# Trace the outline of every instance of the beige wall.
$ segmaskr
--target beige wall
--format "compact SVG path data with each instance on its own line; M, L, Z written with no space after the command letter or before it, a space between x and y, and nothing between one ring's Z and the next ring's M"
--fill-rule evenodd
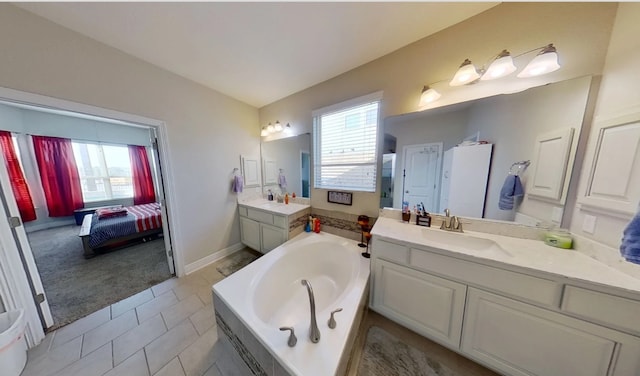
M617 5L616 3L503 3L483 13L353 70L264 107L259 111L261 123L271 119L279 119L282 123L290 122L295 133L311 132L312 128L311 112L316 109L380 90L384 91L381 117L401 114L416 111L422 85L452 77L459 64L467 57L482 62L506 47L515 54L553 42L558 49L563 68L546 77L554 81L601 73ZM324 209L346 211L350 213L377 216L378 211L379 193L354 193L354 206L346 208L326 202L326 194L321 190L312 190L312 206ZM478 97L477 88L461 88L457 97L461 101ZM538 85L544 83L533 80L532 84Z
M620 3L612 33L595 109L594 120L616 117L632 112L640 112L640 68L640 37L640 25L638 21L640 17L640 3ZM593 212L584 211L576 207L574 211L571 226L571 231L589 238L595 239L603 243L618 248L622 235L622 231L628 220ZM582 231L585 214L596 216L596 225L594 235ZM588 174L591 161L585 161L581 174ZM585 181L578 188L578 196L586 191ZM594 142L597 135L592 132L589 138L590 143Z
M53 97L161 120L167 124L170 164L174 177L170 184L176 199L170 208L177 220L172 223L172 240L177 251L183 254L185 263L191 263L240 241L235 196L230 193L230 181L226 181L234 167L239 167L239 154L257 153L259 146L258 114L257 109L161 69L5 3L0 5L0 49L2 56L0 67L0 86Z

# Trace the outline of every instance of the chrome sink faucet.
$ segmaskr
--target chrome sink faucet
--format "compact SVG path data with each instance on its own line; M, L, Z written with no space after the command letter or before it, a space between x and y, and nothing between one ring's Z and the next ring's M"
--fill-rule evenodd
M459 232L463 233L462 224L460 220L457 216L451 216L450 218L450 211L449 209L445 209L445 219L443 219L440 229L448 231Z
M317 324L316 315L315 303L313 291L311 284L306 280L304 278L301 282L302 285L306 286L308 292L309 298L311 315L310 328L310 339L312 343L318 343L320 339L320 332Z

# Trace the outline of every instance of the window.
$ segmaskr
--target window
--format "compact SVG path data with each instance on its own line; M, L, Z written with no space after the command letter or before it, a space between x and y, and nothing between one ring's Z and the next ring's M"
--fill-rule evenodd
M72 141L74 156L80 178L84 202L90 202L133 197L133 189L131 165L128 148L127 146L105 145Z
M315 170L314 188L339 189L359 191L374 192L376 188L376 160L379 108L382 93L380 92L312 112L314 118Z

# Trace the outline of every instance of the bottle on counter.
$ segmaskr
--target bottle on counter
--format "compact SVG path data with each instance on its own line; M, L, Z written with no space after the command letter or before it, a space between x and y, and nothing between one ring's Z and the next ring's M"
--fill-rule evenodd
M287 204L289 203L289 197L288 193L285 193L284 199L284 203Z
M274 197L273 194L269 188L268 192L268 196L267 197L268 201L273 201Z

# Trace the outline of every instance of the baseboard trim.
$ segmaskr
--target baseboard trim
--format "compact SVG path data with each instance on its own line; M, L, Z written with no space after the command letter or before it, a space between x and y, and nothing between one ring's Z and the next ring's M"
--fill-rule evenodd
M186 276L209 265L244 248L246 246L241 243L237 243L233 245L218 251L212 254L194 262L186 265L184 269Z

